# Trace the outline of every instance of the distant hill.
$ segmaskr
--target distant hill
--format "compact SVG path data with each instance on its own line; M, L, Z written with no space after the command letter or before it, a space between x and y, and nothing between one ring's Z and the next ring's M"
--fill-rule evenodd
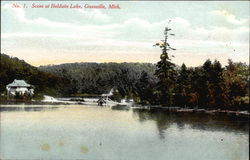
M5 54L1 54L0 59L1 64L0 77L0 93L4 93L6 89L6 85L10 83L15 79L21 79L35 86L35 94L47 94L55 96L57 95L61 95L64 93L63 88L64 90L64 86L67 82L67 80L60 77L47 72L41 71L37 68L27 63L26 62L15 57L11 57Z
M54 74L58 76L67 78L71 81L68 85L69 88L68 93L69 95L76 94L98 94L107 93L112 88L117 89L122 96L131 95L135 90L136 84L138 83L142 73L145 72L151 81L156 81L156 77L154 76L155 68L156 68L155 64L147 63L67 63L67 64L43 66L39 67L40 70Z

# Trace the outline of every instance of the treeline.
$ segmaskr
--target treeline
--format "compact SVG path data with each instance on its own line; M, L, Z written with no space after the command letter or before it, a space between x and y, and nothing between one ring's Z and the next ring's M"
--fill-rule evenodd
M43 66L39 67L40 70L51 73L64 78L68 78L69 82L65 88L68 96L95 95L99 95L104 93L108 93L112 88L117 92L116 95L118 99L125 97L135 98L135 91L137 87L139 87L138 83L140 83L141 77L146 74L149 80L153 82L157 81L157 78L154 76L155 66L154 64L146 63L69 63L67 64L55 65L47 66Z
M66 84L67 84L67 80L49 73L38 70L39 69L33 66L32 66L24 61L19 59L15 57L11 57L5 54L1 54L0 59L0 88L0 92L1 94L6 93L6 85L13 82L14 78L15 79L25 80L26 82L35 86L35 96L38 98L42 98L43 93L44 94L53 95L53 96L58 95L63 95L63 89Z
M228 60L228 65L222 67L219 61L215 60L214 62L207 60L201 67L189 68L186 67L185 64L182 65L180 70L177 75L175 88L174 92L174 100L173 104L179 106L187 106L205 108L212 108L235 109L241 109L248 110L249 100L249 66L244 63L235 63L231 60Z
M163 84L155 74L157 68L155 64L145 63L74 63L39 67L40 70L52 73L63 78L67 78L69 82L65 88L67 96L78 95L98 95L109 92L111 88L114 88L116 92L115 94L119 99L127 97L128 98L133 98L137 103L146 104L187 107L210 108L246 109L248 109L249 101L249 66L244 63L236 63L229 60L227 65L224 68L217 59L213 62L207 60L202 66L196 67L191 67L187 68L184 63L181 67L174 66L171 77L172 77L171 95L166 104L163 103L162 98L164 99L161 89L171 85L167 83Z
M194 67L186 67L184 63L181 67L172 64L163 66L159 71L159 64L141 63L71 63L58 65L42 66L37 68L17 58L1 54L0 87L1 94L5 93L6 85L10 83L15 79L22 79L35 86L35 91L36 95L47 94L53 96L85 96L98 95L109 92L113 88L115 92L114 99L119 100L122 98L132 98L138 103L148 105L179 106L179 107L235 109L248 110L249 100L249 65L242 63L229 60L227 65L223 67L218 60L212 62L208 59L202 66Z
M143 104L150 104L168 106L173 106L194 108L215 109L245 110L249 110L249 65L240 62L236 63L231 60L228 60L228 64L224 67L216 59L213 63L209 58L202 66L196 67L189 67L188 69L184 63L180 68L173 65L171 72L168 72L167 78L162 82L157 78L151 79L146 72L142 72L141 76L135 86L134 94L138 99L139 102ZM159 74L156 69L155 75Z

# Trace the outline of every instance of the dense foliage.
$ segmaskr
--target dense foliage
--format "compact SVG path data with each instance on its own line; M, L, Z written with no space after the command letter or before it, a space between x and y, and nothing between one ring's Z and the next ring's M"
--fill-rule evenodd
M86 95L108 93L111 88L116 89L120 97L128 97L133 98L136 102L144 104L158 104L163 105L162 101L163 91L158 85L162 85L169 86L166 81L164 85L154 74L157 67L152 64L128 63L71 63L69 64L46 66L38 68L41 70L55 74L62 77L67 77L70 82L66 86L68 91L68 95L79 95L84 94ZM196 67L186 67L184 63L181 67L175 67L174 69L175 75L173 88L171 90L172 102L172 106L190 107L209 108L223 108L232 107L228 109L247 109L249 102L248 94L249 96L249 75L248 68L249 66L243 63L236 63L229 60L228 65L222 67L219 61L215 60L214 62L207 60L202 66Z
M229 59L228 64L224 67L221 66L220 62L216 60L212 63L209 59L200 67L194 67L187 68L184 63L178 73L175 91L175 104L179 106L187 106L205 108L213 108L236 109L248 109L249 101L249 66L243 63L235 63L230 60Z
M155 65L147 63L86 63L69 63L67 64L56 65L48 66L43 66L39 67L40 70L52 73L58 76L66 78L70 81L66 87L67 89L67 95L99 95L103 93L108 93L112 88L118 92L121 97L135 97L136 94L140 95L143 93L141 85L149 85L145 82L151 81L155 82L156 78L154 75ZM143 76L147 76L147 79L142 78Z
M1 56L0 85L1 93L5 93L5 87L15 79L22 79L31 84L35 85L35 94L46 94L54 96L70 96L93 95L99 95L103 93L108 93L113 87L117 99L126 98L133 98L137 103L157 105L167 105L162 102L164 91L160 86L169 86L167 81L165 82L160 80L155 73L157 66L153 64L145 63L73 63L57 65L43 66L37 68L32 66L21 60L2 54ZM186 67L184 63L181 67L176 66L173 68L175 76L171 90L166 90L172 97L171 106L189 107L196 108L210 108L237 109L244 110L248 109L249 101L249 65L242 63L229 60L227 65L224 67L216 60L212 62L208 59L202 66L194 67Z

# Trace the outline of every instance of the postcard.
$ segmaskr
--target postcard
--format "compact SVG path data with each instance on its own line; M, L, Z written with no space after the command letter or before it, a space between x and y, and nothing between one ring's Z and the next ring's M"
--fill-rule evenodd
M3 0L1 4L1 49L0 60L1 64L0 77L0 159L10 160L131 160L249 160L249 19L249 1L91 1L76 0L62 1L15 1Z

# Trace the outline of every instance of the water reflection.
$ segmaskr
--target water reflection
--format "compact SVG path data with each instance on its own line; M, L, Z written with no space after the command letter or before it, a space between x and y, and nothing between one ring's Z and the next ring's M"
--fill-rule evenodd
M52 159L56 157L59 159L106 159L110 160L125 159L152 160L150 159L164 160L168 159L181 160L197 160L206 157L206 160L244 160L249 159L248 126L248 119L233 116L223 115L211 115L196 113L181 113L158 110L127 109L120 106L114 108L106 107L75 105L22 105L10 105L1 107L1 137L0 146L2 159Z
M39 106L35 107L31 107L27 106L24 107L16 106L17 107L13 106L12 107L6 106L1 106L0 108L0 112L19 112L17 111L21 112L24 111L28 112L32 112L36 111L34 112L45 111L54 110L60 108L58 107L42 107L44 106L38 107Z
M126 105L114 105L116 106L112 106L111 109L114 110L127 111L131 110L130 109L130 107Z
M133 114L138 117L140 122L148 121L151 120L155 121L159 134L159 138L163 139L165 138L164 134L165 132L170 126L175 125L181 130L186 129L184 128L189 127L193 129L202 130L216 131L237 132L248 133L249 131L249 119L246 117L241 117L233 116L222 114L211 115L203 113L191 113L175 112L160 110L151 110L133 109Z

